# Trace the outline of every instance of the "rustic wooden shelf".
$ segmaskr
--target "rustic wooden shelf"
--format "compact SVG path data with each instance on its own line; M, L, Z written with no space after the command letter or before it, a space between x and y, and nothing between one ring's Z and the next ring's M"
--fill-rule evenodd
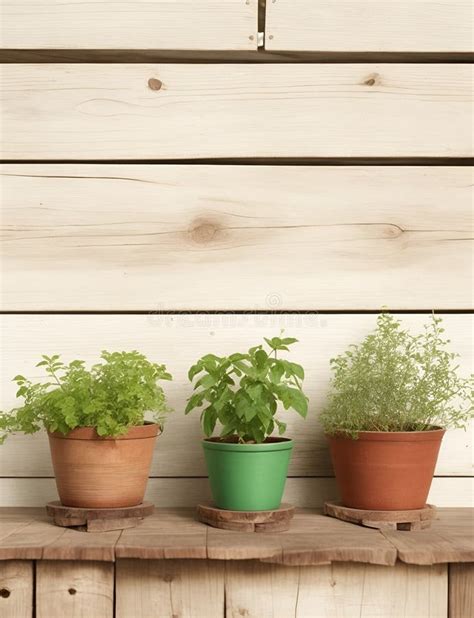
M440 509L430 529L411 532L364 528L325 516L317 509L297 509L289 531L262 535L237 531L215 529L198 522L193 509L159 509L135 528L91 534L55 526L43 509L25 508L5 508L0 510L0 560L79 560L114 561L119 558L168 559L258 560L264 562L291 565L315 565L336 562L357 562L393 566L398 560L409 564L426 565L474 561L473 509L461 508Z

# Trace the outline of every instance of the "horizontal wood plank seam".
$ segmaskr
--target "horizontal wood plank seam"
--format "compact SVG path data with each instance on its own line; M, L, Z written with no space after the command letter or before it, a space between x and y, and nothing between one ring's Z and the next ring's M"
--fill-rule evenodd
M273 51L264 49L227 51L211 50L161 50L135 49L131 50L117 49L102 50L98 49L19 49L0 50L0 63L8 64L43 63L85 63L116 64L120 63L137 64L145 62L167 64L284 64L330 64L347 63L360 64L364 63L447 64L471 63L473 59L473 52L402 52L393 51L385 52L363 51L354 52L322 51Z
M73 164L84 165L90 164L97 165L143 165L150 164L159 166L174 165L204 165L227 166L231 165L254 166L295 166L299 167L310 166L328 167L355 166L420 167L426 166L441 167L471 167L474 163L474 157L444 157L440 156L416 157L409 156L403 157L365 157L361 156L345 157L317 157L277 156L275 157L234 157L175 159L171 158L151 159L136 158L132 159L68 159L64 158L58 159L22 159L0 158L0 164L29 165L49 165L60 164L69 165Z

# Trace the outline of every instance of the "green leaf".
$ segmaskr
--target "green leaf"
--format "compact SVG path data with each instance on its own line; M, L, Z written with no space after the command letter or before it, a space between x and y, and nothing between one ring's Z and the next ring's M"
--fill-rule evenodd
M185 414L187 414L194 409L194 408L199 407L203 404L205 393L205 391L199 391L191 396L188 400L187 404L185 408Z
M294 343L298 342L298 339L294 338L284 338L281 340L282 344L286 345L290 345Z
M284 372L284 366L282 362L280 361L276 361L272 366L270 370L270 378L273 384L274 384L278 385L280 382Z
M209 388L213 386L217 383L218 379L215 376L208 374L199 379L195 386L195 388L201 387L205 388Z
M195 376L203 370L202 363L198 362L189 369L188 373L188 377L189 381L192 381Z
M308 408L308 401L306 397L300 390L296 389L291 389L291 407L299 414L304 418L307 416Z
M216 425L217 415L215 411L211 405L203 411L201 419L203 430L206 436L210 437L212 434Z
M260 369L265 366L268 357L267 353L263 350L259 349L255 354L256 363L258 368Z

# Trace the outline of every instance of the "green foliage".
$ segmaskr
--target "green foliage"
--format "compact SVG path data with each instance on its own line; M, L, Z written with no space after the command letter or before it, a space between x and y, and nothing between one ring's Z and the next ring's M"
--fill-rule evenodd
M60 359L60 355L43 356L37 367L43 367L48 377L45 381L34 383L19 374L13 379L18 385L17 397L24 398L24 405L7 413L0 412L0 433L3 441L8 433L21 432L28 434L39 431L43 426L50 431L58 431L64 434L77 427L95 427L99 436L119 436L132 426L145 424L145 412L153 412L153 421L162 423L164 414L170 411L166 404L165 394L156 381L173 379L164 366L153 363L136 351L110 353L104 350L100 356L105 362L94 365L89 371L85 368L84 361L75 360L66 365Z
M334 373L328 405L320 418L327 434L346 433L356 438L358 431L423 431L435 427L464 427L473 414L474 375L464 379L457 375L456 355L446 349L450 341L443 338L442 319L434 316L420 335L415 336L402 329L401 324L391 314L383 313L378 317L376 329L359 345L353 345L343 354L330 361Z
M286 432L286 424L275 418L279 402L287 409L292 409L305 418L307 414L308 400L303 392L301 383L304 378L304 370L300 365L278 358L278 351L290 351L288 346L298 341L293 338L275 337L271 339L264 338L270 351L266 352L262 345L251 348L247 353L236 353L226 357L219 357L212 354L206 355L190 368L188 375L190 381L198 377L194 385L195 392L189 399L185 411L186 415L195 408L204 408L201 413L201 423L206 436L211 436L218 421L222 426L221 435L224 439L237 436L240 442L261 443L277 428L281 436Z

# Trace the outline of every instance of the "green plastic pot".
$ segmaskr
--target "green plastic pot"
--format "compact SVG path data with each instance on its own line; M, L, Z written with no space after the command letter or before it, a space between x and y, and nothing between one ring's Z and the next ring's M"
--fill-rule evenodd
M240 511L259 511L279 508L284 490L289 462L293 446L293 440L282 438L276 438L262 444L244 444L224 442L210 438L203 441L204 450L214 504L219 508Z

